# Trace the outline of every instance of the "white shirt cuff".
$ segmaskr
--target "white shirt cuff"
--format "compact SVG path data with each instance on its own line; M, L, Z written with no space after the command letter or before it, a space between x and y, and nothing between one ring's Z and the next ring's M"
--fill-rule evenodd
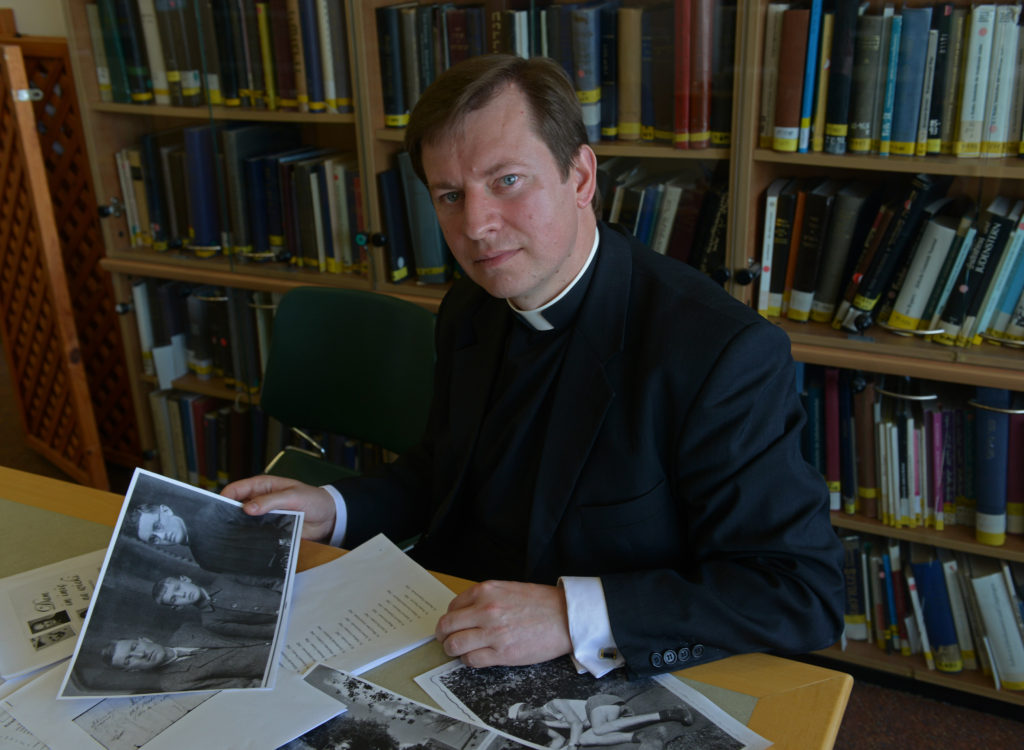
M600 577L573 577L563 576L557 581L564 591L567 603L570 637L573 648L573 660L579 672L589 672L597 678L626 663L618 651L611 629L606 602Z
M335 523L333 531L328 542L331 546L340 547L343 543L347 527L347 507L341 494L333 485L323 485L322 488L326 490L334 500L335 508Z

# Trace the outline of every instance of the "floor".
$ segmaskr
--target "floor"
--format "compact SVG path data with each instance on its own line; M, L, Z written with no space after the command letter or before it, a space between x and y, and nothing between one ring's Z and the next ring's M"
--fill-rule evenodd
M1024 709L996 701L975 700L957 693L940 691L927 696L919 694L921 687L908 681L901 682L887 675L865 671L854 673L855 683L835 745L836 750L998 750L1024 749ZM25 445L10 376L5 360L0 356L0 464L66 480L67 476ZM111 482L115 491L124 492L128 486L117 487L120 477L129 478L131 473L122 467L110 467ZM845 671L852 671L843 665L823 663Z

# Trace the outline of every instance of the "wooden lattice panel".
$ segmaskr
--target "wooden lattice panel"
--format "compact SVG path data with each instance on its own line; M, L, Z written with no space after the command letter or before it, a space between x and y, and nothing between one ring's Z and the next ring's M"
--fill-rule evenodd
M29 444L77 481L106 489L106 473L85 375L52 208L30 106L16 101L14 92L28 88L19 47L2 45L0 67L0 328L15 383L21 397L20 411Z
M115 294L109 276L99 265L104 249L74 81L66 44L61 40L22 38L16 40L22 50L29 85L42 92L42 99L33 104L38 137L46 170L80 345L96 421L106 459L119 465L134 466L141 462L140 441L120 327L115 310Z

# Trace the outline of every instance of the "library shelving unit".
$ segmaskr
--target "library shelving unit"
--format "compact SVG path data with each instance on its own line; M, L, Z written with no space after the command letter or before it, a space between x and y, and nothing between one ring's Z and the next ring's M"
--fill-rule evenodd
M758 147L758 125L766 9L770 0L757 0L744 20L747 25L739 85L744 109L734 135L737 142L735 178L732 193L735 207L733 266L759 257L765 188L776 178L827 175L836 179L856 178L879 181L922 173L953 177L950 194L961 193L972 196L982 206L998 194L1014 198L1024 197L1024 160L1013 157L972 159L949 156L910 157L813 153L783 153ZM941 346L918 338L896 335L876 325L859 334L836 331L829 324L773 319L789 334L795 359L807 363L975 386L989 386L1024 392L1024 350L986 344L966 348ZM992 678L976 670L948 674L927 669L923 656L888 655L871 643L849 642L845 652L837 645L820 653L829 658L1023 706L1024 693L995 689ZM948 526L942 531L891 527L873 519L833 511L832 524L842 533L858 533L900 539L977 555L1024 562L1024 537L1009 535L1005 546L994 547L974 541L974 527ZM878 11L885 3L870 2L871 10Z
M175 125L226 119L299 123L305 140L356 152L363 181L363 205L366 233L372 237L384 231L375 176L391 166L395 154L402 149L403 129L385 126L375 9L395 0L341 0L348 19L349 58L355 102L355 113L343 115L284 113L207 106L190 108L101 103L86 20L86 0L64 0L71 55L76 74L97 193L104 200L121 194L113 154L148 132ZM879 180L922 172L952 175L959 190L989 197L998 191L1024 198L1024 159L909 158L810 154L782 154L758 148L758 120L765 11L769 0L740 1L737 18L731 146L688 151L647 143L601 142L594 144L599 159L623 155L660 160L728 162L729 179L728 266L737 270L757 261L763 191L775 177L829 173L834 176L873 176ZM900 337L875 327L854 337L822 324L778 322L790 337L795 358L803 362L971 385L991 385L1024 392L1024 351L986 345L967 349L940 347L927 342ZM123 221L106 221L104 229L108 256L103 265L113 274L119 299L130 301L129 282L134 277L145 276L279 293L300 284L343 285L404 297L434 310L448 287L386 281L383 249L371 248L369 276L356 277L242 264L225 257L205 260L129 248ZM829 658L896 673L1024 706L1024 695L995 690L981 673L952 676L926 670L923 659L884 655L872 646L853 644L845 652L836 647L825 652ZM1024 540L1013 539L1000 549L977 544L965 529L895 529L861 517L835 513L832 522L838 529L904 539L1024 562ZM155 386L143 377L135 323L130 314L123 317L129 360L144 446L154 445L145 392ZM234 398L235 391L187 378L175 384L187 390ZM751 285L741 286L733 276L726 287L738 298L750 301Z

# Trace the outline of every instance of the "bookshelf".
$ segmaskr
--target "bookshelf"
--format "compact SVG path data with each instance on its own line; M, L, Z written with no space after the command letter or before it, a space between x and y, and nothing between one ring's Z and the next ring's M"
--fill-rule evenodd
M618 156L682 163L693 160L726 165L729 173L728 268L740 269L759 259L764 189L777 177L828 174L835 177L864 177L880 181L922 173L952 176L956 189L986 198L1000 192L1024 198L1024 159L959 159L951 156L915 157L778 153L758 146L765 12L770 0L738 3L731 147L683 150L666 145L631 142L600 142L593 144L600 160ZM146 133L172 125L230 120L297 123L309 142L355 151L364 181L362 195L366 234L377 239L384 229L376 175L391 165L403 142L403 129L386 127L375 11L394 0L347 0L349 57L356 112L344 115L290 113L220 107L135 106L100 101L85 14L86 0L64 0L69 38L97 192L104 199L119 196L120 190L112 154ZM876 326L857 336L838 331L825 324L777 321L791 339L795 359L802 362L970 385L985 385L1024 391L1024 351L986 345L967 348L947 347L892 334ZM121 222L104 222L107 256L103 266L113 274L119 299L130 300L130 279L142 276L279 293L301 284L348 286L399 296L435 310L448 285L395 284L386 279L384 249L371 243L369 275L358 277L240 263L230 257L202 260L129 248ZM1024 706L1022 695L993 689L990 679L974 673L951 676L926 670L922 660L878 653L876 648L856 643L844 652L835 647L824 652L830 658L900 674ZM866 519L834 513L835 527L1012 560L1024 561L1024 541L1014 538L1002 549L979 545L962 528L940 532L892 528ZM144 445L153 446L153 429L145 394L156 384L143 376L134 320L128 314L122 318ZM186 377L174 386L231 399L235 391ZM752 289L732 279L726 285L731 294L749 302ZM884 3L872 0L873 11Z

